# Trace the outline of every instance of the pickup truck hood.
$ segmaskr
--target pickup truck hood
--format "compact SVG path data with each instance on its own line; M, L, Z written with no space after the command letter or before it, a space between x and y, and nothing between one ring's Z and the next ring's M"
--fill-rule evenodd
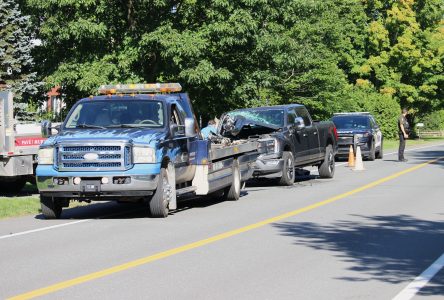
M131 141L134 143L153 144L164 138L166 134L164 129L131 128L121 129L116 129L88 129L70 130L66 130L55 136L48 138L42 146L47 146L69 140L85 140L85 142L93 140L126 140Z

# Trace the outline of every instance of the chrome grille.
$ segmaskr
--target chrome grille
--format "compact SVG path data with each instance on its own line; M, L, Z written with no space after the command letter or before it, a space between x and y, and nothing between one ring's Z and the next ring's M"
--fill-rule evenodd
M65 144L61 144L56 147L56 155L57 159L56 166L60 171L99 171L122 170L126 170L130 168L132 163L131 151L131 147L129 143L122 143L119 145L115 145L116 143L109 145L112 142L104 144L88 145L73 143Z

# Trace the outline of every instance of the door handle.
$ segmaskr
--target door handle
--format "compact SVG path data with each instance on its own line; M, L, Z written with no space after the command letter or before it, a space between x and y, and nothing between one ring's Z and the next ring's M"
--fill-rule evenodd
M312 134L317 135L317 132L316 131Z
M304 132L303 137L307 137L307 134L305 133Z

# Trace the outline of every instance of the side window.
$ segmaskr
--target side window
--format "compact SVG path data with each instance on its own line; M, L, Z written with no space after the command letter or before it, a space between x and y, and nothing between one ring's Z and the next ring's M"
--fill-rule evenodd
M296 115L296 113L293 108L292 108L288 110L287 115L287 125L291 125L295 123Z
M183 125L184 122L183 119L181 119L179 111L176 105L172 105L171 108L170 125L173 124L179 125Z
M312 122L308 112L304 107L299 107L296 109L298 116L302 117L302 118L304 121L305 126L311 126Z
M374 128L378 125L377 124L373 117L370 117L370 123L372 128Z

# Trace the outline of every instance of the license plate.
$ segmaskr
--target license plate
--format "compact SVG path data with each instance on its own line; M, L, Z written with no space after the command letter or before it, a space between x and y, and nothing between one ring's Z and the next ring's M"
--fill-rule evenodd
M95 193L100 192L100 181L82 181L81 184L81 188L82 192L87 193Z

